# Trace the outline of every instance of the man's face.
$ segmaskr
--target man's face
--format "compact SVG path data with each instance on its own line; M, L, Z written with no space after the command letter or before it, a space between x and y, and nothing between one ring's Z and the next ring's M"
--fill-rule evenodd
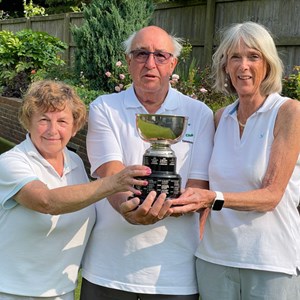
M153 26L145 28L138 32L133 42L131 50L144 50L141 52L135 52L127 57L127 61L137 95L143 97L150 94L162 94L166 95L169 87L169 79L177 63L177 59L173 57L174 50L172 42L168 34L161 29ZM149 54L147 51L156 53Z

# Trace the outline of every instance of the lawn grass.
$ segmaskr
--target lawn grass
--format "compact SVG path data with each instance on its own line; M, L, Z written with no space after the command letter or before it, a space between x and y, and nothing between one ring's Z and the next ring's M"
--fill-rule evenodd
M0 154L9 150L13 147L15 146L15 144L1 137L0 138Z
M80 293L81 281L82 277L81 276L81 272L79 272L78 283L77 287L75 291L75 300L79 300L80 298Z

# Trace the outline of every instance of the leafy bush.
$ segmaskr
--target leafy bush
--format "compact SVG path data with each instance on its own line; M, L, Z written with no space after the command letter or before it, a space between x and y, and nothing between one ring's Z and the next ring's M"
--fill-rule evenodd
M35 4L34 5L32 0L29 0L29 2L27 5L27 0L23 0L24 14L25 18L29 19L30 17L37 16L47 16L46 11L45 13L45 8L41 6Z
M0 31L0 86L2 86L3 94L4 96L15 97L21 97L22 93L27 89L28 84L36 79L43 78L45 73L54 66L64 65L64 61L60 58L59 53L67 48L67 45L58 39L44 32L35 32L31 30L25 29L15 33L8 31Z
M83 15L84 21L82 27L73 27L72 31L76 45L75 56L75 68L78 75L83 72L89 81L90 85L93 89L99 89L108 90L114 87L107 81L103 80L104 74L109 70L114 74L116 70L115 63L124 57L124 52L122 48L122 42L131 34L135 31L147 25L154 9L151 1L145 0L94 0L90 5L86 5L83 11Z
M46 72L37 72L32 79L33 81L46 79L51 80L63 81L73 87L76 91L79 96L83 101L87 105L101 94L104 94L104 91L96 90L90 88L89 82L81 71L79 78L76 76L73 68L62 65L58 66L53 66ZM0 93L1 95L1 90Z
M282 94L293 99L297 99L300 100L300 66L295 66L294 68L294 72L288 76L286 76L283 80L283 87Z

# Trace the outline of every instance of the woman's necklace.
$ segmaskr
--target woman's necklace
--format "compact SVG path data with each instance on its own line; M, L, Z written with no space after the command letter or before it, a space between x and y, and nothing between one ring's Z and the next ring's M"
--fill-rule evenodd
M238 114L238 110L237 113L236 117L239 124L242 128L244 128L246 124L247 120L247 118L245 123L240 122Z
M243 128L245 127L246 123L242 124L244 123L242 123L238 120L239 125Z

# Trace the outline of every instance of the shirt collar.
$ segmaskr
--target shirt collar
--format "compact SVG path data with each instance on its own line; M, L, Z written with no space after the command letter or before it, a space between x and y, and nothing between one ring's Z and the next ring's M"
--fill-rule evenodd
M266 99L263 104L255 113L262 113L270 110L271 109L272 109L276 102L275 100L279 95L278 93L274 93L274 94L269 95ZM239 103L239 99L238 98L235 102L230 105L226 116L231 116L238 112L237 111Z
M177 91L170 86L169 85L169 90L167 96L164 101L161 107L158 111L157 113L161 113L165 111L174 110L178 107L179 103L179 96ZM134 91L134 84L133 84L125 91L124 100L124 104L126 108L136 108L143 107L143 106L138 99Z
M30 137L29 133L26 134L26 139L24 142L24 147L27 154L33 158L39 161L43 166L48 167L52 167L48 161L41 155L33 143ZM70 172L71 170L76 168L77 166L76 162L72 159L69 153L69 152L70 151L65 148L63 151L64 159L64 172L62 173L66 174Z

